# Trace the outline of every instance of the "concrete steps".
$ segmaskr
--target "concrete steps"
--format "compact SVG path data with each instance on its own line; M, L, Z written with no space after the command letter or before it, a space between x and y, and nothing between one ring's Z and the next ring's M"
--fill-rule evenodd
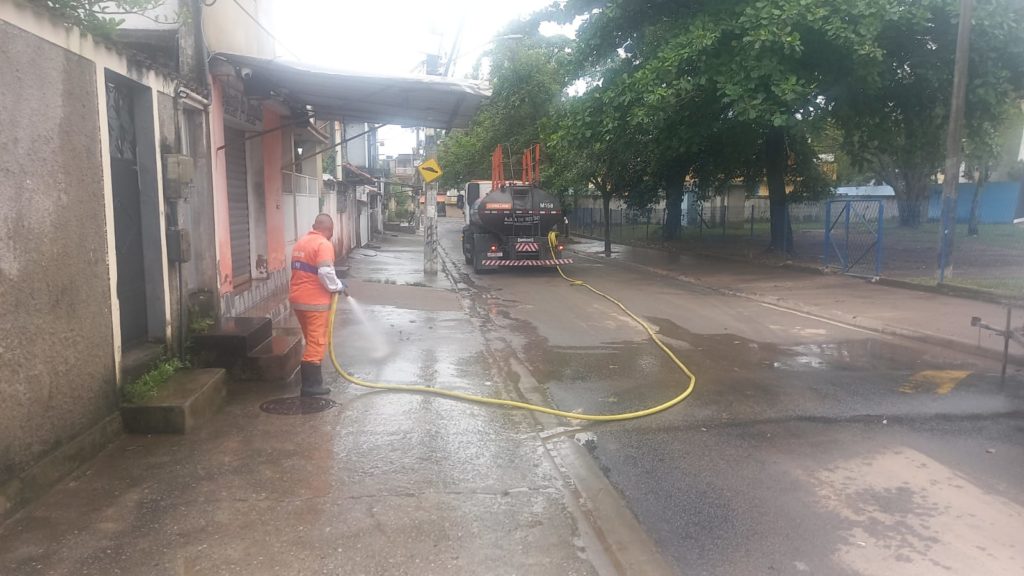
M238 377L243 380L274 381L286 381L300 364L303 351L302 338L292 333L276 331L271 337L251 352L243 359Z
M294 330L274 329L272 321L265 317L230 317L224 319L206 334L194 336L197 360L201 366L221 368L227 371L232 380L238 382L287 383L294 375L300 364L303 347L301 333Z
M228 369L232 367L219 364L238 360L254 350L273 336L273 323L269 318L261 317L225 317L206 333L193 336L194 343L204 356L208 356L211 362L217 362L216 366Z
M149 434L187 434L213 416L220 408L224 401L226 393L226 371L222 369L209 368L180 371L173 375L154 397L137 404L126 404L121 407L121 416L125 430L132 433Z

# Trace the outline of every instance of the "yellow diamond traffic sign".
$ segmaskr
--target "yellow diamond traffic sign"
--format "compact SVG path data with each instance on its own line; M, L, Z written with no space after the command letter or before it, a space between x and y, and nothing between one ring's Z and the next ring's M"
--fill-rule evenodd
M443 173L439 165L435 159L429 159L418 165L418 170L425 183L430 183L439 178Z

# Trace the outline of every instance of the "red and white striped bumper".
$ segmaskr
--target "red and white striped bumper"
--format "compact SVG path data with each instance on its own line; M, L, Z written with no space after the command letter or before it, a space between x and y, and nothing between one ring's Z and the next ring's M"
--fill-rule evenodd
M514 260L492 259L486 259L481 262L485 266L504 266L508 267L529 266L551 266L572 264L574 260L563 258L561 259L528 259Z

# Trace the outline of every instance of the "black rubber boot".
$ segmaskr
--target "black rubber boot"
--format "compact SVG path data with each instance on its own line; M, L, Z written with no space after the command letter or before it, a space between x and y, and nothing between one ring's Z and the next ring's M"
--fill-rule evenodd
M302 362L300 366L300 373L302 382L300 396L320 396L330 394L331 390L323 384L321 365L307 362Z

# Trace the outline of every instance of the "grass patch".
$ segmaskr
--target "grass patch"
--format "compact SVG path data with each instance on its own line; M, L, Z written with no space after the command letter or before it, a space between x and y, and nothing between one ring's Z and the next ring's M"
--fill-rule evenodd
M138 403L153 397L174 373L186 366L178 358L164 358L159 361L148 371L137 379L122 388L122 396L126 403Z
M195 317L190 319L189 324L189 332L192 334L204 334L210 330L214 326L215 322L214 318L210 317Z
M958 247L977 245L1014 250L1024 250L1024 228L1010 224L979 224L979 237L967 237L967 224L958 223L956 227L955 244L954 251ZM924 223L917 227L902 227L894 222L886 221L885 242L889 245L896 243L895 249L901 246L922 246L926 247L937 246L939 225L934 222Z

